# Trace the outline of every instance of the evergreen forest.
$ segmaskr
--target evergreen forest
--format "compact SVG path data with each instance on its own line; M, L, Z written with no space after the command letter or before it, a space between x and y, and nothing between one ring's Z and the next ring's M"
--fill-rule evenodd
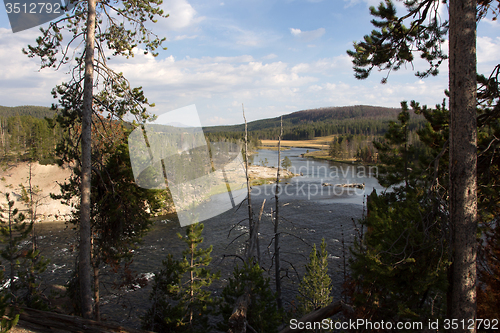
M238 142L242 147L245 180L240 203L235 202L224 160L216 149L206 148L211 162L201 163L194 151L195 141L187 130L180 133L181 141L154 152L145 131L153 106L140 87L134 87L123 74L110 68L114 57L132 58L137 51L156 58L167 40L150 30L151 24L168 17L158 0L109 2L92 0L71 2L76 7L39 30L39 38L22 50L27 57L39 59L40 68L69 68L66 81L51 90L57 102L50 108L32 106L0 107L0 161L4 171L18 164L28 165L27 183L8 185L0 210L0 333L21 326L44 332L61 331L85 332L227 332L231 333L350 332L496 332L500 327L500 64L484 75L477 71L477 23L486 18L495 22L500 14L499 0L405 0L397 5L391 0L369 8L373 29L347 51L356 79L363 80L383 71L382 85L403 67L413 71L416 55L425 66L414 73L419 80L438 75L441 64L447 63L449 77L444 99L432 107L403 96L399 108L359 105L302 110L279 117L248 122L239 125L202 128L207 142ZM292 200L283 185L300 186L279 173L292 167L292 160L281 157L284 140L311 141L328 137L324 158L349 167L377 164L377 188L363 196L363 205L342 202L349 194L319 202L309 198ZM71 264L55 267L43 253L37 220L40 189L31 184L33 162L70 167L71 176L58 184L61 193L50 196L73 209L63 229L72 235L63 240L55 236L54 241L71 243L56 255L71 257ZM220 164L223 192L215 185L211 194L220 195L211 204L230 207L222 220L200 219L195 210L208 211L207 206L193 204L203 185L188 182L198 174L214 173ZM278 140L276 168L256 167L273 173L273 183L261 186L250 183L251 152L262 146L262 140ZM137 128L145 140L141 163L147 165L138 178L134 171L128 138ZM194 222L181 227L179 215L172 211L175 194L194 193L188 206ZM168 176L166 157L154 162L154 155L177 152L180 169L191 169L178 179ZM134 261L144 253L162 258L156 267L139 271L144 263ZM46 284L46 277L65 267L65 285ZM170 231L169 245L160 237L162 228ZM317 181L319 190L337 186ZM143 175L153 186L138 186ZM141 294L141 301L131 300L127 295ZM261 189L271 190L270 195L256 195ZM208 242L210 231L220 238ZM157 243L143 247L146 238ZM218 183L203 179L210 187ZM167 190L169 182L177 192ZM307 153L292 159L308 158ZM293 28L292 35L303 31Z

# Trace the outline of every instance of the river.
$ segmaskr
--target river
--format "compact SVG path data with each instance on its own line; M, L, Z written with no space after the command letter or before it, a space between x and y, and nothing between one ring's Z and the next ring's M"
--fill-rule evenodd
M283 293L286 307L293 300L299 280L304 275L304 265L307 261L312 244L320 245L322 237L327 241L329 256L329 270L333 283L333 294L335 299L341 298L341 288L350 247L355 236L361 232L357 220L363 216L365 196L375 189L379 192L384 190L375 179L376 168L337 163L300 157L307 149L293 148L282 152L282 158L288 156L292 163L291 171L302 175L283 181L279 201L282 220L280 224L283 277ZM181 228L174 215L155 223L150 232L145 236L142 244L135 252L131 269L149 278L150 284L143 288L118 292L110 288L115 277L104 267L103 272L102 304L101 310L105 318L133 327L139 327L139 318L148 308L153 273L159 271L162 261L169 252L179 259L185 244L178 239L177 233L185 235L185 228ZM243 255L248 224L245 220L248 216L246 205L204 221L204 246L213 245L211 270L221 270L221 279L212 286L215 296L231 275L234 265L241 262L235 255ZM74 267L76 251L74 247L76 236L72 226L59 222L45 222L36 225L42 254L51 259L47 272L43 274L43 285L64 284ZM274 234L270 213L275 207L274 192L275 184L252 187L252 202L254 213L258 215L262 202L266 199L259 235L262 267L269 270L269 276L272 280L275 268L271 269L274 246L270 243ZM253 158L254 165L267 158L268 166L277 166L277 151L259 150ZM365 183L364 189L323 186L324 183L334 184Z

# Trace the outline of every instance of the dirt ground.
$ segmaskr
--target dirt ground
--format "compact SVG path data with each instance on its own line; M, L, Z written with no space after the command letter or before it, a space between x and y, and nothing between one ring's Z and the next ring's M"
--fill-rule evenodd
M50 197L50 193L60 194L60 188L58 183L63 183L70 177L72 172L70 168L62 168L56 165L41 165L37 162L31 163L31 183L35 193L34 199L37 203L36 212L36 221L52 220L66 220L71 213L71 207L61 204L60 200L55 200ZM15 201L15 206L22 212L28 208L21 199L22 189L21 184L27 189L29 188L30 163L25 162L14 165L3 166L0 170L0 204L4 207L6 207L7 200L5 196L6 192L10 194L10 199Z

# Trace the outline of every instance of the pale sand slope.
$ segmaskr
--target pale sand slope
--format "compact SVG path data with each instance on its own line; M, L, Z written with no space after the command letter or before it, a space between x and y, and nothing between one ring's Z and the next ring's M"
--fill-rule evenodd
M276 168L272 168L255 165L250 165L248 169L249 171L249 177L252 179L276 179L277 174L277 170ZM281 168L280 169L280 177L283 178L287 178L295 176L291 171L285 170Z
M57 220L67 220L71 214L71 207L63 204L58 200L54 200L50 198L50 193L60 194L60 188L57 182L62 184L71 176L72 172L70 168L62 168L56 165L40 165L37 161L32 164L32 180L31 182L33 187L37 186L40 191L34 198L35 201L39 201L36 211L37 215L35 220L40 221L48 220L52 221ZM3 166L0 170L0 203L5 209L7 201L4 193L10 193L10 199L16 203L13 205L26 215L27 205L22 202L20 198L22 192L20 184L23 184L26 189L28 189L29 183L29 164L26 162L15 165Z
M54 200L50 198L50 193L60 194L60 188L57 183L64 183L71 176L72 172L70 168L62 168L56 165L41 165L38 162L32 163L32 186L37 186L40 191L34 199L39 202L36 212L36 221L53 221L57 220L62 221L68 220L71 215L72 209L71 207L61 203L60 200ZM11 165L0 169L0 203L2 207L6 208L7 201L5 197L5 193L10 193L10 199L15 201L15 207L27 215L27 205L20 200L22 191L20 184L23 184L25 188L28 188L29 168L29 164L25 162L15 165ZM276 177L276 169L260 166L249 166L249 175L251 179L271 179ZM284 170L280 170L281 177L289 177L294 176L291 172Z

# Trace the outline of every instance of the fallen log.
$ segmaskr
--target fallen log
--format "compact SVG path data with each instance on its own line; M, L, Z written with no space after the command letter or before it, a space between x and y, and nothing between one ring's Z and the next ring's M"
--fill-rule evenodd
M51 312L43 311L27 308L22 308L22 312L20 317L19 326L28 329L41 333L70 332L84 332L107 333L153 333L153 332L128 328L115 324L84 319L80 317L67 315Z
M338 313L344 309L351 311L350 307L346 305L343 301L339 300L325 307L319 309L307 314L301 318L297 321L297 326L302 326L298 324L299 323L316 322L320 322L324 319L328 318ZM300 329L292 329L289 325L278 333L281 333L302 332L306 329L304 324L304 328Z

